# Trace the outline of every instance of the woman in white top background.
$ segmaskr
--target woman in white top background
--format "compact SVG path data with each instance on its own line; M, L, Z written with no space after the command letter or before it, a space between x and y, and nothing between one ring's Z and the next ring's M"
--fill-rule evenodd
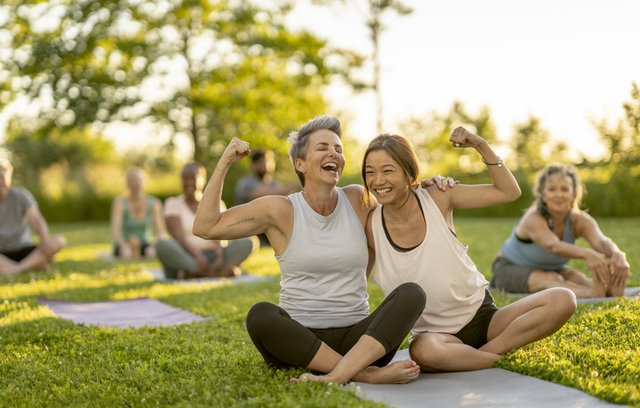
M206 179L206 169L201 163L193 162L185 165L181 172L181 179L183 191L182 195L168 198L165 203L164 210L165 220L171 239L158 241L156 246L157 256L163 266L164 272L167 278L178 279L184 279L202 277L232 277L240 274L240 266L258 246L257 237L251 237L229 241L224 244L217 240L205 240L192 234L194 219L202 197Z
M562 327L575 311L576 301L574 294L567 289L559 288L545 290L498 309L487 289L488 283L467 254L467 247L456 239L453 221L453 210L465 208L478 208L512 201L520 197L520 189L511 173L485 140L461 127L456 127L449 138L455 148L475 148L488 168L493 184L457 185L446 191L430 188L413 189L419 173L416 154L409 142L403 137L395 135L380 135L370 143L363 159L362 174L367 192L372 193L381 206L374 211L367 224L367 234L370 250L375 252L374 279L386 294L402 282L417 282L427 293L426 307L413 329L410 354L424 371L464 371L492 367L501 356L508 351L548 336Z

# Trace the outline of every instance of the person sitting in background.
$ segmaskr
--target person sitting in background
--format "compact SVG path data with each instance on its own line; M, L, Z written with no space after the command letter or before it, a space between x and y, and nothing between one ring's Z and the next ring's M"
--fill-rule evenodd
M164 227L162 217L162 205L159 199L145 193L144 188L144 174L141 168L133 167L127 172L126 181L129 195L115 198L111 208L111 229L113 240L113 256L128 259L142 257L154 257L156 253L155 247L152 241L152 231L155 242L163 236Z
M13 167L7 159L0 159L0 275L13 275L30 270L41 269L48 270L55 254L59 252L66 244L65 238L60 235L50 236L47 222L39 211L38 206L32 194L27 189L11 186ZM37 246L32 242L29 226L39 235L39 245Z
M251 154L251 173L237 181L235 188L235 205L244 204L257 198L269 195L286 195L296 190L294 187L288 187L279 182L274 180L274 176L276 163L273 151L260 149L255 151Z
M168 231L173 239L158 241L156 246L157 256L162 264L167 278L178 279L201 277L231 277L240 274L239 266L259 246L255 237L227 241L227 245L223 246L220 240L206 240L192 234L192 230L196 212L203 193L206 177L206 170L202 164L194 162L185 165L181 173L183 192L180 196L168 198L165 203L165 219Z
M583 187L576 170L573 166L558 164L551 164L539 173L534 189L535 201L516 225L508 239L503 243L500 253L493 263L492 268L493 273L492 287L515 293L532 293L554 287L562 287L570 289L580 298L611 296L622 296L629 271L629 265L625 255L611 239L603 234L594 218L580 209ZM591 272L592 278L588 278L585 274L566 265L570 259L583 259ZM585 248L575 245L575 240L582 236L592 248Z

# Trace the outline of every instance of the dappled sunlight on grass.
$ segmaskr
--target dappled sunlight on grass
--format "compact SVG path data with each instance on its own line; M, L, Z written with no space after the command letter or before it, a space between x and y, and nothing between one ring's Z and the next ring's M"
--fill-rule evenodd
M83 261L99 259L103 254L110 254L110 246L103 244L87 244L89 245L84 245L65 248L56 255L55 260L56 262L75 261Z
M25 302L17 302L6 300L0 305L0 326L4 326L33 321L48 317L55 317L55 314L46 306L32 306Z
M103 288L109 286L120 286L151 281L149 274L140 272L123 274L115 269L108 271L103 271L90 275L79 273L72 273L65 275L53 275L50 279L32 280L28 282L8 284L0 286L0 298L7 299L14 299L23 297L44 296L63 291L74 289L79 289L83 290L90 289Z
M120 291L112 296L113 299L129 299L143 297L160 298L179 294L198 293L206 292L215 289L232 286L232 282L228 280L222 280L220 281L202 282L158 283L142 288L131 289Z
M23 406L68 406L72 405L105 406L137 405L268 406L377 406L347 393L340 387L323 384L289 384L288 377L297 377L303 370L273 370L265 364L246 332L245 320L249 309L259 301L278 302L279 286L279 268L271 248L260 248L241 267L252 275L274 277L257 282L197 281L169 282L155 281L150 269L160 267L157 260L124 261L98 259L99 251L111 251L107 226L93 223L55 226L69 239L69 246L60 253L51 273L35 272L0 279L0 357L0 405ZM582 304L568 324L552 336L507 354L498 363L500 367L580 389L611 402L640 406L640 300L617 299L607 304ZM96 301L150 297L210 319L206 322L159 328L124 329L89 327L58 318L46 307L37 304L37 297L52 297L63 300ZM485 276L490 277L490 265L501 243L515 223L515 219L460 218L456 225L462 241L469 244L471 256ZM640 251L634 251L640 220L602 221L603 228L627 251L633 269L640 261ZM374 309L385 299L382 292L375 284L369 284L370 308ZM493 292L496 303L503 306L517 299L503 293Z

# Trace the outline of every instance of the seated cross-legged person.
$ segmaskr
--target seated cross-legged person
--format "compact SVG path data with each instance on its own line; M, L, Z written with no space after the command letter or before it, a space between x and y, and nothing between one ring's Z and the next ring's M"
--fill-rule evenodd
M50 236L47 222L40 212L33 196L28 190L18 187L11 187L13 168L8 160L0 159L0 275L14 275L25 271L41 269L48 270L55 254L61 250L67 242L61 235ZM29 226L39 236L39 242L37 246L31 239L31 232Z
M192 232L196 212L200 202L205 182L206 170L200 163L190 163L183 167L181 175L183 194L179 196L168 198L165 203L165 220L171 239L159 240L156 246L157 256L162 264L166 277L173 279L184 279L202 277L232 277L241 274L240 266L259 245L257 238L253 237L227 241L226 247L220 240L206 240L196 236Z

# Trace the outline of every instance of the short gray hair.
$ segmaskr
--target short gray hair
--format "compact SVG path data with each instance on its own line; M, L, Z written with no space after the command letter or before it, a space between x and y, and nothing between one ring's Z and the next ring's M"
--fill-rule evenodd
M295 165L296 159L305 159L307 154L308 144L308 136L316 131L325 129L333 132L339 137L341 137L341 125L339 120L333 116L319 116L304 124L296 131L291 132L288 138L288 142L291 146L289 152L290 158L296 173L303 187L305 184L304 174L298 171Z

